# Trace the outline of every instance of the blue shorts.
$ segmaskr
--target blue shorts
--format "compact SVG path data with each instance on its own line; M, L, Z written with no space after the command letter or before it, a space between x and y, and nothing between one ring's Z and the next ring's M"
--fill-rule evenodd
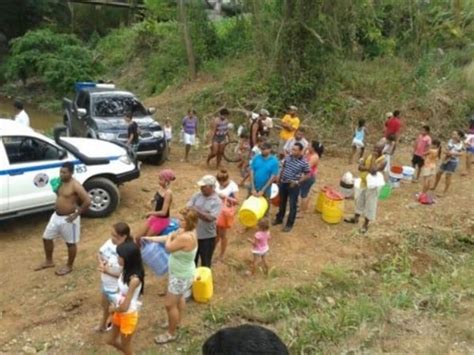
M474 154L474 146L468 146L466 149L467 153L472 154Z
M313 176L309 178L301 183L300 188L300 197L302 198L307 198L312 187L316 180L315 176Z
M440 172L443 172L447 174L452 174L456 171L458 164L458 162L457 161L449 160L449 161L442 163L439 168Z

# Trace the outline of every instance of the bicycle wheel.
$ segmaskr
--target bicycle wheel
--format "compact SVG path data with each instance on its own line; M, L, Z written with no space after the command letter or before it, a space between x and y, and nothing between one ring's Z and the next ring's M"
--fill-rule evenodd
M237 141L231 141L227 143L226 143L223 156L226 161L232 163L236 163L241 161L241 158L239 154L239 142Z

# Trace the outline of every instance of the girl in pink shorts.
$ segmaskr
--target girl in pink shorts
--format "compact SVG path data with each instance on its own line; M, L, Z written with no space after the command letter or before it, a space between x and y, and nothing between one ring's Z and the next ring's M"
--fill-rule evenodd
M170 208L172 201L172 192L170 188L171 182L175 180L175 175L173 171L169 169L165 169L159 173L159 181L158 190L151 202L154 209L146 214L147 220L138 231L135 237L138 245L142 236L157 236L169 226L170 220Z

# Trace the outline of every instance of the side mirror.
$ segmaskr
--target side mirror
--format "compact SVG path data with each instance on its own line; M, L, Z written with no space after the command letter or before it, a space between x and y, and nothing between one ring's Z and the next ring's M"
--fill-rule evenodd
M148 114L152 115L153 114L156 112L156 108L155 107L151 107L147 109Z
M78 114L78 118L82 118L87 114L87 110L83 108L78 108L77 111Z
M60 149L58 155L59 160L62 160L66 158L67 156L68 155L66 150L62 149Z

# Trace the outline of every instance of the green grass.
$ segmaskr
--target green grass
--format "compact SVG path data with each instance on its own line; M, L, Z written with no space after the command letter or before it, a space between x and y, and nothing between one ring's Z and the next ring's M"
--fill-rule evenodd
M397 309L412 312L414 317L420 314L430 317L441 316L450 317L456 314L460 302L474 299L472 288L474 284L474 256L472 252L473 238L464 234L435 232L422 234L402 230L403 241L366 270L353 270L332 266L324 270L319 278L312 283L293 288L283 288L277 291L266 292L226 307L211 307L203 319L207 327L214 329L243 321L263 324L276 328L279 334L290 347L291 353L306 354L330 351L363 328L369 328L373 334L377 334L379 327L390 319L392 312ZM414 267L415 253L426 253L427 264L421 272Z

